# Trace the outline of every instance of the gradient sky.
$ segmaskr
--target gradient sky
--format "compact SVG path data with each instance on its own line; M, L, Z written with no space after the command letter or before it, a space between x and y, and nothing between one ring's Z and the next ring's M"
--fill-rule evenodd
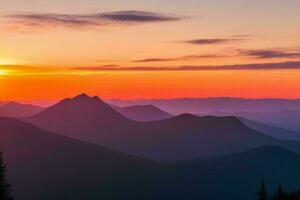
M49 0L0 0L0 100L37 100L62 98L84 92L106 98L159 98L224 96L256 98L270 97L293 98L300 98L300 0L175 0L171 1L163 0Z

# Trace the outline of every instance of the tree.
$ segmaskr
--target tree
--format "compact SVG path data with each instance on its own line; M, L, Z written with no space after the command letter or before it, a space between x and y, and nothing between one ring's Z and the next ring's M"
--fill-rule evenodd
M261 182L261 184L260 188L258 192L259 193L257 193L259 197L258 200L267 200L267 194L265 184L263 179Z
M281 183L278 188L277 193L278 199L283 199L284 195L284 193Z
M12 194L12 190L11 186L8 182L6 176L6 166L3 159L3 152L1 152L0 155L0 200L13 200Z
M284 200L288 199L288 193L286 193L283 189L282 185L280 184L272 199L273 200Z

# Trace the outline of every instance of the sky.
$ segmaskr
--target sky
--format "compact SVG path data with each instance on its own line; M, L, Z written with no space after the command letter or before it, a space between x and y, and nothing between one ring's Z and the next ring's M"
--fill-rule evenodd
M59 99L83 92L109 99L113 98L130 99L200 97L210 97L279 98L300 98L300 27L299 0L157 0L49 0L0 0L0 100L15 100L22 101Z

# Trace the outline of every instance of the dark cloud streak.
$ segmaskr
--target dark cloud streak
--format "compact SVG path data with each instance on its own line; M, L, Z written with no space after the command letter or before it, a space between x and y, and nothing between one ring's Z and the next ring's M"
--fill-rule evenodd
M1 16L7 19L9 24L13 26L20 26L24 28L51 28L59 26L59 27L80 28L94 27L112 25L119 25L124 24L129 25L147 23L154 23L172 21L178 21L184 18L166 15L160 13L141 11L130 10L128 11L119 11L102 13L88 14L68 14L46 13L36 13L14 14L7 15Z
M247 56L252 57L258 59L264 59L281 58L300 58L300 52L293 51L287 50L238 50L239 54L243 56Z
M196 45L220 45L230 43L243 41L249 38L251 36L249 35L232 35L231 37L227 38L217 38L201 39L203 38L190 40L182 41L185 43Z
M160 62L164 62L181 61L193 60L204 59L210 59L215 58L228 57L225 55L209 54L203 55L192 55L176 57L164 58L149 58L137 60L132 61L132 62L139 63L143 63Z
M294 62L290 62L270 63L266 63L246 64L234 65L212 66L188 66L166 67L150 67L144 66L122 67L111 67L113 68L101 66L99 67L81 67L71 68L76 70L91 71L206 71L211 70L215 71L222 70L275 70L300 69L300 61L296 61Z

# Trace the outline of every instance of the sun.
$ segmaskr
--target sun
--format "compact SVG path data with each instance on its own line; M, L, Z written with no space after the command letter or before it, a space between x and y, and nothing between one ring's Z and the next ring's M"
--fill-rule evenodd
M3 75L7 75L8 73L8 71L3 69L0 69L0 76Z
M11 66L16 65L16 61L12 59L0 57L0 76L8 75L11 70L7 69L5 69L9 66Z

